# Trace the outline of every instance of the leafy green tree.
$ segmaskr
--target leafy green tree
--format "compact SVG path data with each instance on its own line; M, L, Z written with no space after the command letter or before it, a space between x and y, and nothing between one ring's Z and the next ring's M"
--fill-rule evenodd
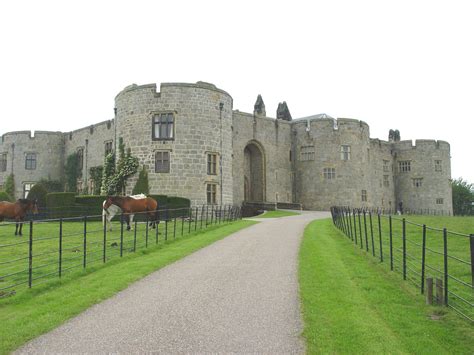
M4 191L0 191L0 201L5 201L12 202L12 199L10 195Z
M4 186L4 190L13 200L15 197L15 191L14 176L15 175L11 174L7 176Z
M135 186L132 191L133 196L134 195L142 193L146 195L150 194L149 193L149 189L148 174L146 169L144 165L139 174L139 176Z
M98 166L96 167L91 167L89 170L89 175L93 182L93 191L89 192L95 195L99 195L101 191L101 189L102 179L104 166Z
M115 193L116 192L111 190L111 180L115 173L115 154L111 153L110 153L105 157L104 164L102 171L102 180L100 194L103 195L110 195Z
M474 213L472 204L474 201L474 185L466 181L461 178L452 181L452 187L453 207L454 215L470 215Z

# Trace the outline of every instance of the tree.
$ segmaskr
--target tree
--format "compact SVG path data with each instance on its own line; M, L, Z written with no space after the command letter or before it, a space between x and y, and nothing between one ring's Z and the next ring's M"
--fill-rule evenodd
M470 215L474 213L472 204L474 201L474 185L466 181L461 178L452 181L453 213L454 211L454 215Z
M14 176L15 175L11 174L7 176L4 186L4 190L8 195L14 199L15 199L15 191Z
M148 174L146 169L144 165L141 171L140 171L138 179L135 186L132 191L133 196L134 195L142 193L146 195L150 194L149 193L149 191Z

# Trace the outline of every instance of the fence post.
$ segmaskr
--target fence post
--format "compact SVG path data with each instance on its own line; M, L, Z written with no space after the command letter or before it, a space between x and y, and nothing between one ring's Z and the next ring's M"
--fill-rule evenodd
M356 246L358 243L357 228L356 219L355 210L352 210L354 225L354 239Z
M426 226L424 223L422 230L422 260L421 279L421 294L424 294L424 290L425 266L426 244Z
M173 239L176 239L176 214L175 212L174 221L174 226L173 235ZM202 218L202 215L201 216Z
M103 263L107 262L106 261L106 252L107 234L107 221L105 218L105 222L103 224Z
M137 220L135 220L134 227L134 238L133 251L136 252L136 248L137 234Z
M83 241L83 268L86 268L87 247L87 216L84 216L84 222Z
M375 258L375 253L374 240L373 229L372 214L373 213L369 212L369 216L370 230L372 246L372 253Z
M32 286L32 277L33 257L33 221L30 221L29 236L29 265L28 272L29 278L28 283L30 289Z
M432 305L433 299L433 278L427 278L426 281L427 290L426 295L426 304L431 305Z
M210 224L212 225L213 223L214 209L214 205L211 205L211 220Z
M168 238L168 214L165 216L167 217L165 221L165 241L169 240L168 239L167 236ZM169 213L169 212L170 211L166 212Z
M146 233L145 237L146 241L146 248L148 248L149 231L149 219L148 214L144 214L146 215Z
M360 215L360 210L358 210L358 217L359 227L360 243L360 248L363 249L363 242L362 231L362 227Z
M393 270L393 245L392 241L393 237L392 220L392 217L393 216L389 215L389 235L390 253L390 268L392 272Z
M448 260L447 239L447 229L443 227L443 234L444 254L444 305L448 306Z
M192 209L193 208L189 207L189 216L188 223L189 221L188 226L188 234L192 233L191 232L191 227L192 213Z
M403 256L403 279L406 280L406 221L404 217L402 220L402 238Z
M200 225L200 229L202 229L203 221L203 215L204 209L204 205L202 205L201 212L201 218Z
M159 240L159 224L160 220L157 216L155 226L155 241L156 243L154 244L158 244ZM184 226L184 219L183 221L183 228Z
M121 223L120 240L120 257L124 256L123 255L123 223L124 215L122 211L121 218Z
M196 205L196 212L195 227L195 232L197 230L197 226L198 214L198 208Z
M208 211L209 213L208 209L208 205L206 205L206 220L205 225L207 229L208 223Z
M380 212L378 212L378 227L379 237L380 255L380 262L383 262L383 256L382 241L381 224L381 219Z
M63 231L62 218L60 218L59 223L59 254L58 271L58 275L61 279L62 273L62 253L63 235Z
M471 264L471 278L472 280L470 285L474 287L474 234L470 234L470 246Z
M364 209L363 213L364 225L365 237L366 249L367 253L369 251L368 242L367 224L366 219L366 212Z

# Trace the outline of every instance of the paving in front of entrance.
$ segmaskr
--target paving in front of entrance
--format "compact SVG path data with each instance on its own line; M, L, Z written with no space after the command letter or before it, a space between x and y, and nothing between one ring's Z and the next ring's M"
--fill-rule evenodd
M304 353L305 347L301 337L302 323L299 305L297 269L298 251L304 228L311 220L330 217L328 212L304 212L300 215L275 219L258 219L262 222L240 231L203 249L148 276L111 298L92 307L53 331L37 338L18 349L17 353L137 353L146 352L169 353Z

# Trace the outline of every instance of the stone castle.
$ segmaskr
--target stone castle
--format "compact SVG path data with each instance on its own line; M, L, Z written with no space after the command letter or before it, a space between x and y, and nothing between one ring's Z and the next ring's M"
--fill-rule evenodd
M67 156L75 152L79 153L82 170L79 188L91 187L90 168L103 165L105 155L117 148L120 137L133 156L138 157L141 165L147 168L151 193L187 197L196 205L209 203L240 204L245 201L300 203L306 209L327 210L333 205L396 208L402 201L404 209L436 211L440 213L452 213L452 198L450 180L450 147L447 142L431 140L401 141L399 131L391 131L388 141L370 138L368 123L359 120L343 118L335 119L324 114L293 119L285 101L278 106L276 119L267 116L263 99L258 96L253 113L245 113L233 109L233 99L228 93L208 83L200 82L195 84L177 83L162 83L158 91L155 84L127 87L115 97L115 118L67 133L36 131L33 136L29 131L10 132L3 135L0 145L0 185L4 185L7 175L14 174L17 198L25 196L33 184L42 178L57 180L64 178L64 165ZM131 191L138 177L131 177L127 184L127 193Z

